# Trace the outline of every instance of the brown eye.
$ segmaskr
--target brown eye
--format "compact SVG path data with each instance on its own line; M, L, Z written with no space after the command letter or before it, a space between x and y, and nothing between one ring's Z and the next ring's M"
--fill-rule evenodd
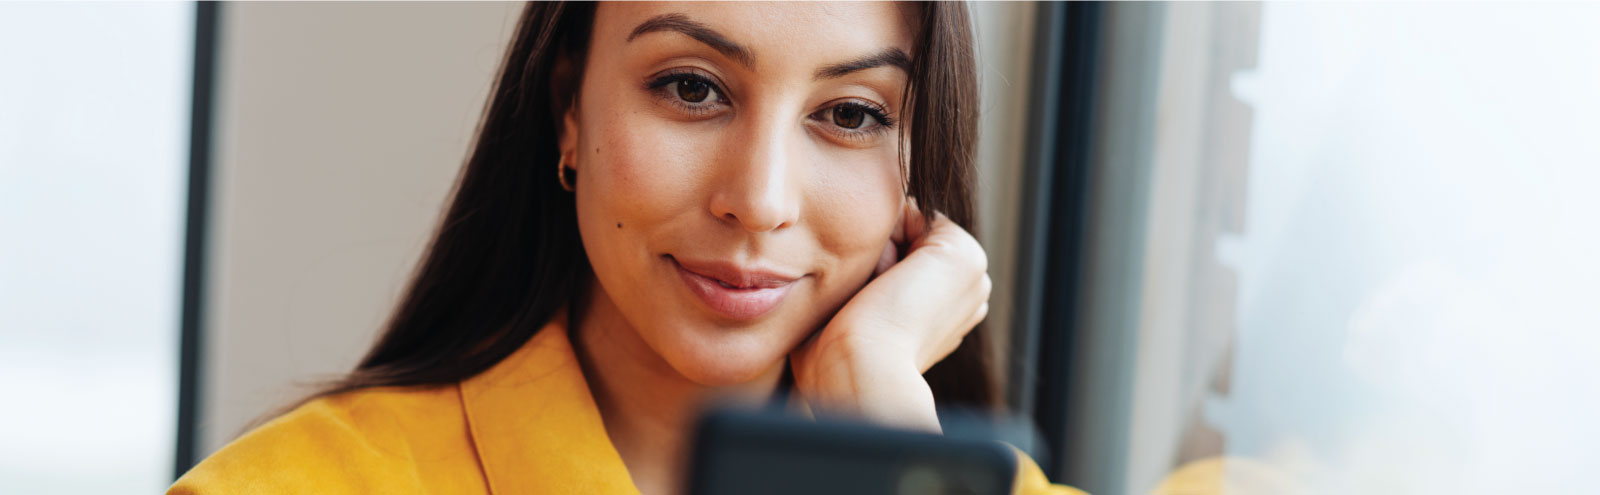
M694 103L704 102L710 96L711 88L706 82L691 80L681 80L674 83L677 96L685 102Z
M849 129L858 129L865 123L866 115L861 109L846 105L841 105L833 108L832 115L832 119L834 124L842 128Z

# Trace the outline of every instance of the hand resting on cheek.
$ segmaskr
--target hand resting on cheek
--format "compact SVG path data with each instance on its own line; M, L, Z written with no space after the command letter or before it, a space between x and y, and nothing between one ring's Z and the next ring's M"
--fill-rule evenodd
M932 392L921 374L954 351L964 338L987 314L992 281L986 272L987 255L974 237L940 213L928 220L912 201L908 200L895 233L878 264L874 278L849 300L822 329L795 349L789 356L799 393L817 413L853 416L894 427L940 431Z

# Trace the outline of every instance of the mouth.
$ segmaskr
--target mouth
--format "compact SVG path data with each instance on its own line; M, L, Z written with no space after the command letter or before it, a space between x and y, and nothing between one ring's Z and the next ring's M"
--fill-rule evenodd
M740 321L756 319L777 307L801 277L757 268L741 267L731 263L712 261L680 260L670 255L663 255L665 259L671 263L689 291L697 296L706 307L724 318Z

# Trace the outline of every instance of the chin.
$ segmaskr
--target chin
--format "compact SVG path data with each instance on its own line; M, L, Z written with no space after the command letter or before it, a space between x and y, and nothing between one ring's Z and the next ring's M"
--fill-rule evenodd
M790 340L775 329L767 328L733 329L710 327L697 327L682 334L670 336L660 353L671 366L687 379L701 385L713 387L735 386L751 382L783 366L792 347Z

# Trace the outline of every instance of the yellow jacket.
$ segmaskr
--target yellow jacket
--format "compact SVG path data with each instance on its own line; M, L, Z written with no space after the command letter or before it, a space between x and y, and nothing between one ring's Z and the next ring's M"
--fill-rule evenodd
M509 357L483 373L452 385L423 388L372 388L314 400L242 436L198 464L171 487L168 494L265 493L512 493L639 494L607 434L560 317L554 320ZM1081 491L1048 482L1034 462L1022 456L1015 493L1034 495L1082 495Z

